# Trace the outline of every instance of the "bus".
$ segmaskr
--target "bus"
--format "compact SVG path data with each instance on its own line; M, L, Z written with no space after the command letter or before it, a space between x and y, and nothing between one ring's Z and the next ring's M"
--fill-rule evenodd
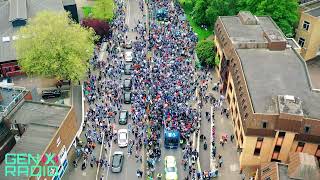
M177 130L164 130L164 144L165 148L170 149L177 149L179 147L180 141L180 132Z

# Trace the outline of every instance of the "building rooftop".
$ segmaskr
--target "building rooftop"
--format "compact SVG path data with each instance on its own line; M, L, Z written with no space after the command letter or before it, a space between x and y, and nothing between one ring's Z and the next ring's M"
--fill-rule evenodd
M11 21L16 20L24 20L31 17L35 16L39 11L47 10L58 11L64 11L63 5L61 0L0 0L0 62L4 62L14 60L16 60L16 55L15 50L13 46L13 42L15 38L14 36L15 32L20 28L18 27L14 27ZM24 7L24 2L26 4Z
M303 11L304 9L304 11L316 8L320 6L320 0L307 0L309 1L302 3L304 4L300 4L300 9L301 7Z
M263 43L267 43L267 39L263 36L264 32L270 32L278 34L279 37L283 40L285 40L285 36L283 34L277 26L269 16L259 16L247 15L247 13L243 14L242 15L240 11L239 15L235 16L220 16L222 23L223 23L230 38L233 42L234 44L240 42ZM255 25L254 20L256 20L256 24ZM246 22L250 22L251 23L246 23ZM244 20L245 18L245 22L243 22Z
M20 87L10 86L6 86L0 85L0 121L1 121L3 117L7 115L15 106L16 104L20 102L20 101L24 96L27 92L26 88Z
M312 15L310 16L319 17L320 15L320 6L318 7L304 12L306 13Z
M48 103L33 102L29 101L25 101L15 112L12 116L11 115L10 121L22 124L29 124L31 123L46 126L56 127L58 128L66 116L70 109L70 107L68 106L48 104Z
M300 98L302 102L302 108L304 116L317 119L320 119L320 94L314 91L313 92L305 62L300 57L293 49L288 48L283 51L271 51L267 49L238 49L236 50L240 58L246 81L254 110L257 113L270 113L275 114L279 113L279 107L276 99L278 95L289 95Z
M53 137L64 119L67 115L71 107L67 106L52 104L35 102L29 101L25 101L12 115L9 121L24 124L26 128L26 130L13 148L9 153L29 153L33 155L42 154ZM0 166L0 174L4 174L5 161L4 160ZM21 179L21 177L7 177L3 178L12 180L17 179Z

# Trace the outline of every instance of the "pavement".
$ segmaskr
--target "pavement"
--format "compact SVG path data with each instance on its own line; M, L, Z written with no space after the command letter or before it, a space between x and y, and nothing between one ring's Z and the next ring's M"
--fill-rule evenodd
M223 160L223 164L221 168L218 168L219 173L218 175L218 179L226 180L241 179L239 172L240 171L239 164L239 155L237 152L236 143L230 141L230 135L233 134L233 129L232 120L227 118L224 114L222 116L219 108L215 111L211 110L212 106L208 103L203 105L202 112L202 118L200 132L206 137L208 145L208 149L204 150L203 146L203 142L200 142L200 148L199 157L202 171L207 170L211 170L216 165L217 161L212 158L211 153L211 128L214 122L215 130L215 140L217 149L216 154L216 158L220 154ZM211 72L213 79L212 81L209 81L209 84L207 94L213 94L216 99L220 98L220 93L212 90L213 84L218 82L217 75ZM222 147L219 143L220 138L225 134L229 135L228 136L228 142ZM209 120L205 116L205 112L210 112L210 116L214 111L215 117L214 121ZM227 107L227 105L224 101L223 107Z

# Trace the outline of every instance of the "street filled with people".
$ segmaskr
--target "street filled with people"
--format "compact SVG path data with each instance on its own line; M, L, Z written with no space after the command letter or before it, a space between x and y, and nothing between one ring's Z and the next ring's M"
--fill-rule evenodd
M86 169L89 163L91 167L99 166L104 170L109 169L112 163L107 155L112 144L118 144L118 137L117 120L120 112L125 111L124 104L130 104L128 111L130 121L126 122L130 136L127 146L128 157L134 153L137 165L142 163L142 158L145 153L146 172L139 167L136 171L137 178L142 178L144 173L150 179L155 178L162 179L162 173L155 174L155 166L163 166L159 161L161 160L163 132L173 130L179 131L182 156L181 164L187 175L178 179L200 179L201 172L197 172L196 162L199 157L199 153L194 146L192 137L193 133L198 133L202 107L206 104L212 104L216 110L221 108L224 97L216 99L212 95L208 95L208 83L212 79L208 69L198 72L194 69L195 47L198 40L184 14L183 10L179 4L174 3L170 0L149 0L146 7L143 1L139 0L139 9L143 15L147 8L151 15L148 24L145 18L138 19L135 28L129 28L126 22L126 5L124 1L116 0L116 8L115 17L111 25L112 35L103 39L100 44L96 47L94 55L90 62L87 79L84 83L84 92L88 106L85 117L84 130L85 139L78 139L80 145L77 149L77 158L73 163L75 168L80 161L82 171ZM97 145L104 145L104 153L100 158L95 149ZM210 138L200 135L201 141L205 143L203 147L207 150ZM160 9L164 9L165 14L163 19L157 17L157 13ZM132 42L128 37L129 32L135 32L136 36ZM128 91L123 83L127 79L131 84ZM128 51L132 51L132 61L128 61ZM218 171L210 172L211 177L217 176ZM212 90L219 91L219 82ZM214 147L211 155L216 157L216 151ZM223 158L219 156L219 163L221 168ZM126 66L129 66L130 73L126 74ZM227 109L222 109L221 113L227 114ZM215 147L215 138L211 143ZM102 51L107 57L101 56ZM208 112L205 117L210 118ZM101 179L106 175L102 173ZM125 98L129 93L129 99Z

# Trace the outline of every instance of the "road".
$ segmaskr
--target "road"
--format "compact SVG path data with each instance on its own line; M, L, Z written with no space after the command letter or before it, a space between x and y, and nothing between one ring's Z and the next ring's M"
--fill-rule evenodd
M112 155L115 151L122 151L124 154L124 162L122 170L120 173L115 173L111 172L111 167L103 170L103 168L99 173L101 178L101 173L103 173L106 180L125 180L129 179L131 180L138 179L136 175L137 169L142 169L143 164L139 162L136 162L135 153L134 147L132 155L128 155L128 147L123 148L119 148L117 144L113 143L112 142L111 149L107 151L108 162L111 163L111 159ZM129 42L130 40L134 42L137 35L136 31L131 31L137 24L139 19L141 22L143 19L143 15L139 8L139 0L126 0L126 24L128 25L129 31L127 34ZM117 123L115 123L115 129L128 129L128 125L120 125ZM130 112L131 104L123 104L122 109ZM130 78L130 75L122 75L122 81L127 78ZM134 135L129 132L129 139L133 139ZM133 124L131 118L129 118L128 124ZM116 122L118 122L119 115L119 111L116 117ZM103 148L102 155L106 154ZM130 50L123 49L125 52ZM119 83L122 84L123 82ZM129 63L124 63L127 64Z

